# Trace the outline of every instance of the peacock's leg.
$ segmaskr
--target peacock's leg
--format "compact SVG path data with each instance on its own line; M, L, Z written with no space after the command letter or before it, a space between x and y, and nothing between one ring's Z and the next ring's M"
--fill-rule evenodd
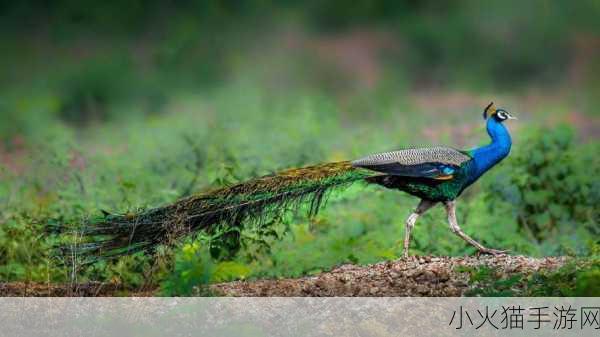
M462 231L458 224L456 216L456 208L455 201L448 201L444 203L447 213L448 221L452 232L457 235L464 240L478 249L480 253L496 255L504 254L507 252L502 250L490 249L485 247Z
M416 222L417 218L437 203L432 201L422 199L417 207L414 212L410 214L405 223L405 233L403 254L404 258L408 257L408 253L410 241L411 232Z

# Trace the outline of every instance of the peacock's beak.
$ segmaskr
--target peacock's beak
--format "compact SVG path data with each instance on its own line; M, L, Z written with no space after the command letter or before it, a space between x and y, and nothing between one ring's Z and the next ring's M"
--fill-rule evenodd
M512 116L513 115L505 110L502 110L505 112L507 119L512 120L510 119L515 120L516 120L519 118Z

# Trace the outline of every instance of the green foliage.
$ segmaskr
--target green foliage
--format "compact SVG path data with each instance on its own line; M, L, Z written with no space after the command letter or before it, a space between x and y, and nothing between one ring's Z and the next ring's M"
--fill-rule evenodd
M577 280L577 284L574 292L574 296L596 297L600 296L600 286L598 280L600 276L600 264L596 261L596 267L588 270L580 271L576 276Z
M595 297L600 296L600 290L598 279L600 272L600 259L598 253L600 245L591 243L588 256L569 259L565 265L556 270L535 273L528 275L519 273L509 276L505 275L499 270L495 270L487 267L473 268L458 267L455 271L468 273L470 289L465 295L470 296L517 296L554 297L558 296L565 297Z
M3 211L0 215L0 242L0 280L22 280L35 279L39 280L50 279L54 272L52 269L51 258L49 254L52 241L45 238L43 229L30 214L15 214Z
M489 191L488 196L492 199L499 199L510 204L511 211L516 215L519 228L531 238L539 242L548 241L568 235L600 235L600 211L594 206L600 204L600 193L598 193L598 180L593 172L600 172L600 159L595 155L599 149L596 143L585 146L576 146L574 142L573 130L562 125L551 132L544 130L536 130L519 143L519 149L508 161L510 165L503 165L496 174L495 182L486 186Z
M461 272L468 273L469 279L470 290L465 293L466 296L502 297L507 296L515 296L518 287L523 281L523 276L518 274L510 276L504 276L497 270L485 266L476 268L472 267L464 267L456 268L455 272Z
M564 266L555 271L545 272L538 272L531 275L517 274L510 276L503 275L500 271L491 269L485 267L459 271L469 273L470 290L466 292L466 296L478 296L493 297L497 296L558 297L596 297L600 295L597 278L600 273L600 260L596 259L582 259L571 261Z
M80 124L95 121L104 121L108 118L110 113L109 108L115 105L120 100L122 100L126 90L130 88L133 83L130 79L131 75L126 73L132 69L124 62L105 60L83 64L79 69L75 69L72 75L67 77L62 83L60 91L61 102L60 117L69 122Z
M58 110L58 116L64 121L81 126L96 122L104 122L110 119L124 119L120 116L126 108L129 114L135 113L142 114L153 114L161 112L167 102L163 91L148 74L144 76L138 72L128 55L124 54L115 55L104 55L96 59L88 60L60 74L57 85L57 94L60 106ZM131 108L134 103L138 108Z
M223 282L245 278L250 272L247 266L231 261L226 261L218 263L214 262L207 248L196 241L191 243L184 244L181 249L176 255L173 271L163 282L161 286L162 292L165 296L210 295L207 285L211 283Z

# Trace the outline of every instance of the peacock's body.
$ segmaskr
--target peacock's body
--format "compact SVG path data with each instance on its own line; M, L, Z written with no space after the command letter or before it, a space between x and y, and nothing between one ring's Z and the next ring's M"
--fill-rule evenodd
M452 148L442 147L409 149L373 155L352 162L354 166L385 173L383 176L370 177L367 181L381 185L388 188L401 190L420 198L438 202L453 200L464 190L474 172L473 158L467 153Z
M444 203L452 232L476 247L482 253L498 254L503 252L486 248L465 234L458 225L455 213L455 199L484 173L508 155L511 145L510 135L502 123L513 118L509 113L490 104L484 111L484 117L487 121L487 129L492 141L488 145L468 151L463 151L447 147L414 148L371 155L358 160L323 164L303 168L293 169L189 197L167 206L132 215L109 215L85 225L81 234L88 239L75 248L75 252L88 256L103 257L117 256L134 252L150 250L159 245L200 230L214 233L218 227L238 240L241 228L249 222L266 223L281 212L307 205L312 216L318 211L327 193L333 189L361 181L403 191L421 198L421 202L406 221L404 255L407 257L411 231L418 217L437 203Z

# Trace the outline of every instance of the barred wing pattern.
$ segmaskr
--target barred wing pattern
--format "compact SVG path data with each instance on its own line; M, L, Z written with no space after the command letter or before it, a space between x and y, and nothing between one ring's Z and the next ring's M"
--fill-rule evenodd
M412 148L401 150L370 155L352 162L353 166L367 169L392 175L429 178L436 179L451 179L460 166L472 158L466 154L453 148L437 146L439 147L419 148Z

